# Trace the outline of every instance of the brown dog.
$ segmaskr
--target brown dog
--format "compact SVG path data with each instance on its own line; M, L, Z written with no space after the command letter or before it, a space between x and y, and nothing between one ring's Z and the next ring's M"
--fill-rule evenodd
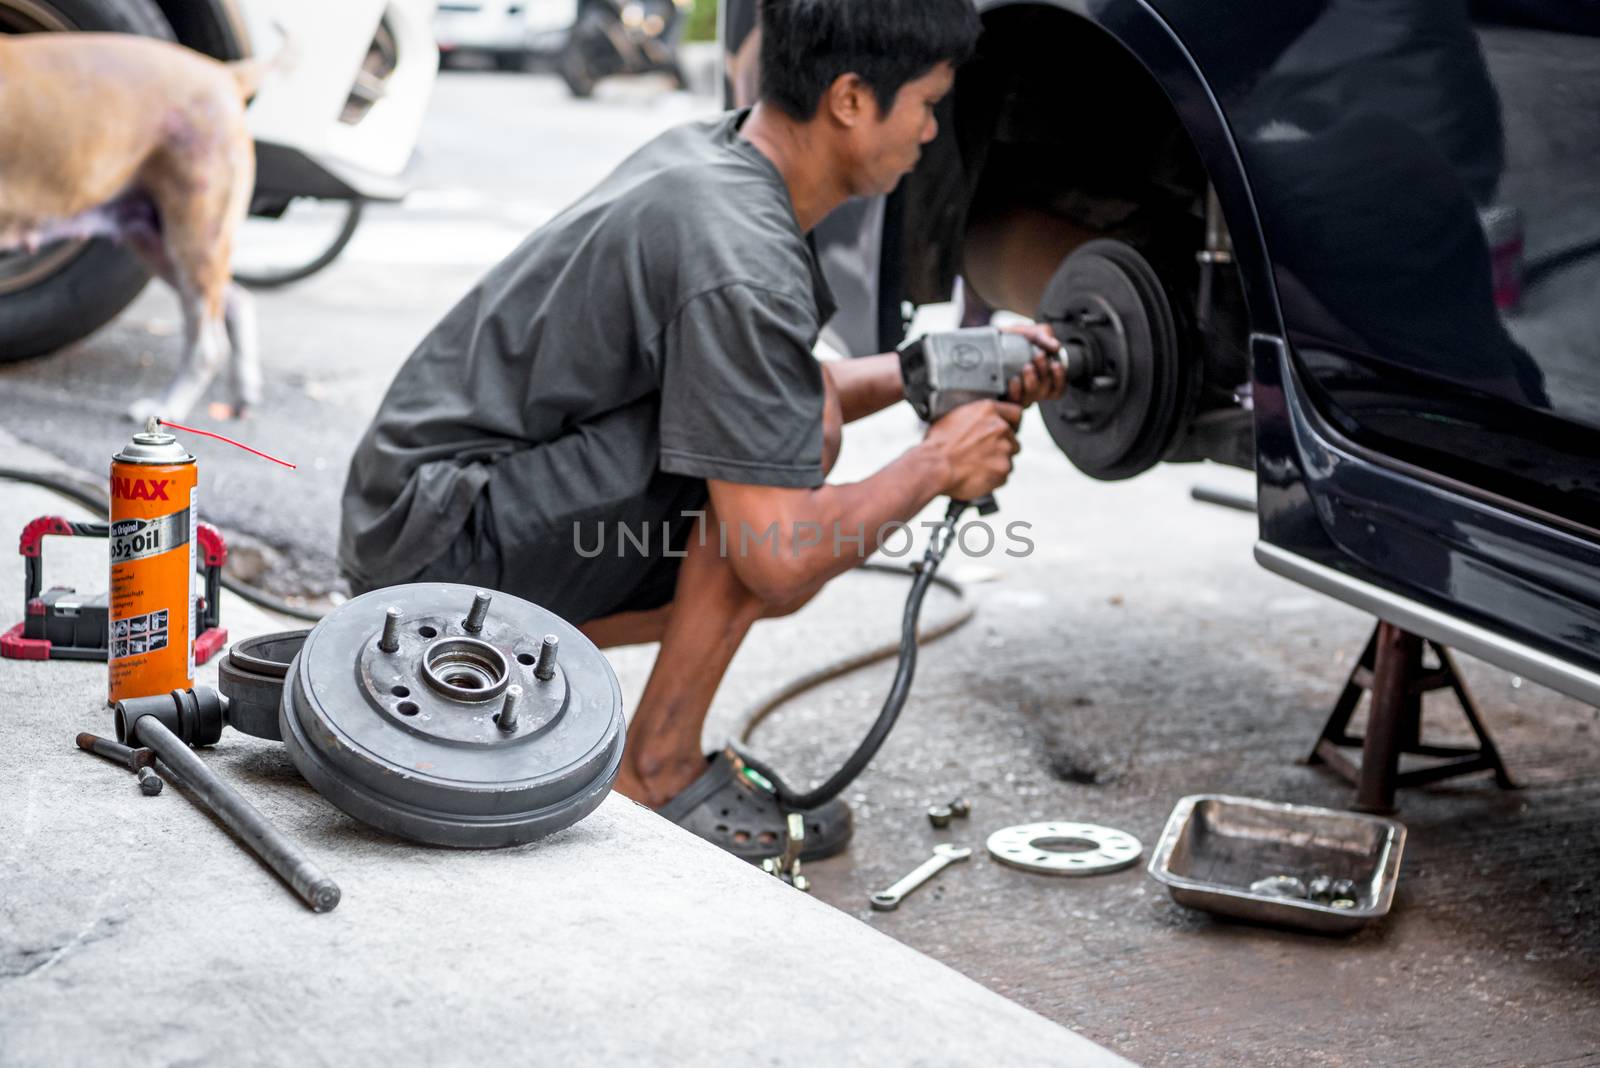
M180 369L161 398L136 400L127 413L138 421L152 415L180 418L198 401L230 351L230 388L235 415L259 400L261 383L252 300L230 277L235 233L246 214L254 184L254 152L243 109L271 64L253 60L224 64L175 44L131 35L65 33L0 36L0 235L0 246L34 249L58 240L108 237L124 242L178 293L184 319L185 350Z

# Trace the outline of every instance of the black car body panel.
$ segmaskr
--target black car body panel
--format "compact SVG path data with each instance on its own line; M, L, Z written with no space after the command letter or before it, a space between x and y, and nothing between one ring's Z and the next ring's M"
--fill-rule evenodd
M1511 209L1525 218L1529 259L1600 238L1600 39L1543 28L1471 24L1466 4L1431 1L1232 6L1226 10L1246 30L1226 36L1198 5L1156 0L1173 31L1185 40L1235 135L1270 261L1284 332L1251 315L1257 338L1254 377L1263 541L1479 624L1589 670L1600 668L1600 394L1600 275L1591 261L1524 293L1514 313L1496 309L1495 271L1480 211ZM1281 19L1267 31L1253 16L1271 8ZM1275 51L1289 11L1297 30Z
M983 217L997 201L1145 237L1179 305L1194 298L1194 267L1159 241L1192 251L1202 242L1198 190L1213 192L1231 239L1228 271L1242 314L1194 329L1194 360L1235 348L1250 380L1238 395L1252 411L1262 559L1268 566L1389 617L1403 617L1447 643L1471 629L1470 649L1593 702L1600 691L1600 254L1600 6L1539 0L1237 0L1224 6L1192 0L979 0L986 34L945 109L942 132L904 188L903 232L884 239L902 252L903 277L881 281L919 301L945 298L956 274L976 270ZM1174 134L1187 144L1141 157L1149 143ZM1138 224L1138 201L1171 201ZM1164 116L1141 94L1164 100Z

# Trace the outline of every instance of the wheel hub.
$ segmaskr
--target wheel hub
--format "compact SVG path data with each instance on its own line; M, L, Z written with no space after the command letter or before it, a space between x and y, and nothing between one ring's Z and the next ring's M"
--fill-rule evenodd
M279 715L282 737L297 767L319 791L354 817L401 836L440 845L479 847L521 844L568 826L600 804L619 770L625 730L619 684L604 657L576 628L538 606L502 593L489 595L453 584L417 584L373 592L343 604L314 628L290 670Z
M1169 448L1192 408L1195 381L1192 361L1184 359L1171 306L1153 268L1135 249L1120 242L1103 240L1086 243L1064 259L1045 290L1038 319L1051 325L1063 343L1083 355L1065 396L1043 405L1047 426L1058 447L1085 473L1104 480L1128 479L1156 464Z

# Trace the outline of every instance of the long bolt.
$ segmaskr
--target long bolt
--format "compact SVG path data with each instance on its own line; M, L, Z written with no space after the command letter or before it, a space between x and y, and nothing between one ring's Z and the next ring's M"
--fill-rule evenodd
M134 771L151 766L156 761L156 754L148 748L134 749L111 740L85 732L77 735L76 742L80 748Z
M299 897L316 912L331 911L340 901L340 888L296 844L281 832L251 804L217 777L176 735L153 715L138 717L128 734L150 747L193 791L198 800L238 835L243 844L286 881Z
M162 779L149 767L141 767L138 771L138 783L143 793L148 796L158 795L162 790L164 784Z
M385 618L378 648L385 653L393 653L397 651L399 646L399 626L402 614L401 610L397 607L389 607L386 611Z
M497 725L502 732L510 733L515 731L518 726L518 707L524 692L521 686L513 684L506 688L503 704L497 720Z
M486 592L480 591L475 594L472 606L464 623L464 627L468 632L476 634L482 630L491 602L491 595Z
M557 661L559 640L557 636L548 634L544 637L534 672L536 678L541 681L549 681L554 675Z

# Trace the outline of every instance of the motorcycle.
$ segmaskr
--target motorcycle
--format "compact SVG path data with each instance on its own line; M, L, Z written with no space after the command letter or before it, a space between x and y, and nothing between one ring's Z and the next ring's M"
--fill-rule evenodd
M694 0L585 0L559 63L559 73L575 98L590 98L598 81L619 74L666 73L679 90L688 86L677 56L677 45L683 31L686 13Z

